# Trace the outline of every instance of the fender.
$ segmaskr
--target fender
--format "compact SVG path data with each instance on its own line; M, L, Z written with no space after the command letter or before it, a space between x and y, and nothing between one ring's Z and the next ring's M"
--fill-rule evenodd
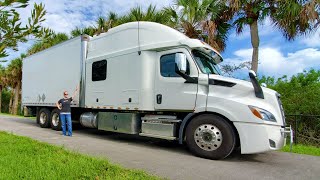
M202 111L201 112L189 113L183 120L180 126L179 131L179 136L178 138L179 144L183 144L184 137L185 127L192 118L196 115L200 113L214 113L222 116L228 119L232 122L235 120L233 116L229 113L220 109L214 108L207 109L212 111ZM215 110L213 111L211 110Z
M196 113L189 113L183 120L180 126L179 131L179 136L178 138L179 144L183 144L183 140L184 130L186 125Z

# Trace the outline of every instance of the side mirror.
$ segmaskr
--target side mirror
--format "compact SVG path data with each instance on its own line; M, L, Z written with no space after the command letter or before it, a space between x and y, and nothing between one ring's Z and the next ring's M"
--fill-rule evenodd
M265 99L264 98L264 94L262 89L258 82L257 78L256 77L256 73L252 70L249 71L249 76L251 81L254 88L255 94L257 98Z
M256 77L256 75L255 71L251 70L249 72L249 76L252 77Z
M176 69L177 67L176 71L177 71L184 74L187 72L187 59L185 54L181 53L176 53L175 55L175 59Z

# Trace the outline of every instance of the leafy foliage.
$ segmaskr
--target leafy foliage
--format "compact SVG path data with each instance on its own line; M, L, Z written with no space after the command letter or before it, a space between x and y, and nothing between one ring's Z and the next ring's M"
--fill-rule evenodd
M41 51L48 48L65 41L69 39L68 35L64 33L53 33L52 35L47 38L43 39L40 41L35 43L28 51L27 55L31 55Z
M7 89L3 89L5 90L2 90L1 99L1 104L3 104L3 106L1 106L1 112L5 113L9 113L9 106L8 106L10 102L11 95L11 91Z
M267 77L263 76L259 81L261 83L266 83L268 87L275 90L281 94L282 101L286 114L299 114L320 115L320 70L316 71L317 70L311 70L309 71L305 71L294 76L292 76L290 80L286 75L276 80L274 77Z
M46 12L43 4L34 4L34 7L31 12L31 17L28 18L28 22L26 25L22 25L20 15L16 10L20 8L25 8L28 4L28 0L6 0L4 1L0 1L0 58L8 56L6 49L10 48L16 51L18 50L17 48L18 42L27 42L26 36L33 35L38 38L41 38L48 35L51 31L49 29L41 27L40 24L45 20L44 15L45 17Z
M229 22L233 15L232 11L223 3L213 0L205 0L201 1L195 0L175 0L175 6L165 8L164 11L171 16L169 23L176 25L172 26L182 31L190 38L195 38L203 40L213 47L219 51L223 51L225 49L228 32L232 27Z
M258 68L259 41L259 37L258 22L262 22L266 17L270 17L274 25L281 30L285 38L289 40L293 40L296 36L305 34L311 32L320 26L320 21L319 11L320 7L320 1L318 0L249 0L222 0L222 2L226 2L232 10L234 14L234 21L233 25L236 27L236 31L239 35L243 30L244 26L249 25L250 29L251 37L251 41L253 49L252 63L251 69L257 72Z

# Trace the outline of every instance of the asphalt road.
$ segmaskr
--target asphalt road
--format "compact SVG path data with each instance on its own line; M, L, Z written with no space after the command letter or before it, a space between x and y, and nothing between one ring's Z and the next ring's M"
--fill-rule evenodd
M51 144L60 145L72 150L91 155L108 158L112 162L116 163L128 168L141 169L153 174L170 179L192 179L197 180L206 179L210 179L214 180L219 179L288 179L311 179L320 180L320 157L277 152L270 152L262 154L250 155L242 155L238 152L233 153L230 157L224 160L216 161L199 158L191 155L185 147L173 142L127 135L114 133L104 132L92 129L76 128L73 133L74 137L66 137L60 136L61 132L41 128L36 124L35 120L5 116L0 116L0 131L4 131L11 132L18 135L27 136L40 141L47 142Z

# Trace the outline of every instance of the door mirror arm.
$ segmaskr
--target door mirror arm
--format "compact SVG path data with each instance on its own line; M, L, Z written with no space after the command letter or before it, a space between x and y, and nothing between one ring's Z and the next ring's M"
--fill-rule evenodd
M178 70L177 69L176 67L176 73L186 80L185 83L193 83L197 84L198 82L198 78L194 77L190 77L189 75L183 73Z
M191 77L186 73L187 71L187 58L185 54L183 53L176 53L175 56L175 72L187 81L184 83L198 83L198 79L196 78Z

